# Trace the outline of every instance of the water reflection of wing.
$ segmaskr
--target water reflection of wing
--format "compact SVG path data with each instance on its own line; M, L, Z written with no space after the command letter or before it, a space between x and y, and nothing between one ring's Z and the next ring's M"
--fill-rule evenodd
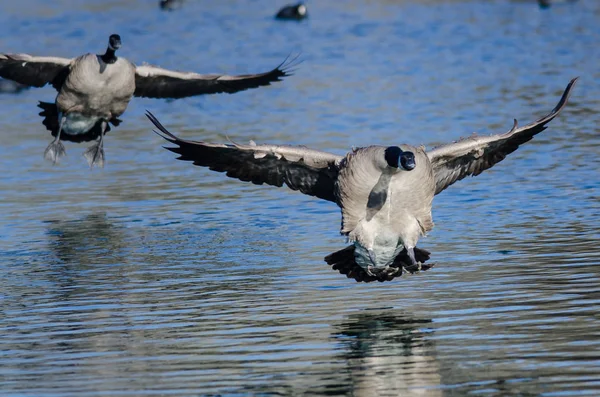
M442 390L436 388L441 384L440 367L433 344L427 337L428 333L427 324L431 323L431 319L418 319L389 310L373 312L365 312L349 317L348 321L339 326L339 331L333 336L348 348L343 355L347 364L352 384L352 395L357 396L389 395L408 396L442 396Z

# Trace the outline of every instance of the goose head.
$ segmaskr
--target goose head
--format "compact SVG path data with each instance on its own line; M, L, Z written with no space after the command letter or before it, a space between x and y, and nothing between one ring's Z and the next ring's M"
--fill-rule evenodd
M391 146L385 149L385 159L389 167L395 168L406 171L412 171L416 166L414 153L409 151L404 151L400 148L396 146Z
M111 34L109 38L109 42L108 47L109 49L114 51L118 50L121 46L121 39L119 35L117 34Z

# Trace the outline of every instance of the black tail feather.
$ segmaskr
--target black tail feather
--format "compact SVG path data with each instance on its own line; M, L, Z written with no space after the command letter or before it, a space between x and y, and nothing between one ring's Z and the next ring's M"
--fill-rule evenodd
M47 130L51 132L52 136L56 137L59 128L58 111L57 107L55 103L40 102L37 106L43 110L38 114L44 118L43 123ZM67 141L79 143L96 140L101 135L101 121L98 121L87 133L72 135L65 132L66 131L61 132L61 141ZM110 124L117 126L123 121L117 118L110 119ZM111 130L110 125L108 125L106 132L107 133Z
M356 263L354 255L355 249L355 245L351 245L341 250L333 253L325 257L325 261L334 269L345 275L349 278L354 278L357 282L390 281L397 276L386 275L385 278L370 275L361 267ZM392 267L406 267L410 265L411 261L405 249L395 258ZM414 248L415 255L415 259L419 262L423 263L430 259L430 252L426 250L418 248ZM422 271L429 270L432 266L423 266Z

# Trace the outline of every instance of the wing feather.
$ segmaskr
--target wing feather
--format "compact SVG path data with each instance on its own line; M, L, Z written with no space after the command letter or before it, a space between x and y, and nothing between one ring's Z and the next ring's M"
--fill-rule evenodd
M517 150L520 145L529 141L537 134L545 130L548 123L554 119L563 109L567 103L573 88L578 78L574 78L570 81L557 105L550 113L536 121L525 126L518 128L516 119L511 130L505 133L488 136L474 136L460 140L456 142L438 147L427 153L433 166L436 180L436 195L451 185L469 175L476 176L501 161L509 154Z
M25 85L36 87L42 87L48 83L52 84L55 89L60 90L61 87L69 72L70 68L71 59L56 57L45 57L33 56L26 54L0 54L0 77L12 80Z
M310 149L300 146L256 145L242 145L234 143L226 144L218 144L180 139L168 131L151 113L147 112L147 116L159 131L154 131L172 144L178 145L167 149L180 155L179 160L192 161L194 165L207 167L211 170L219 172L225 172L227 176L256 184L266 184L279 187L286 185L291 189L329 201L336 202L334 194L334 185L338 172L338 165L343 157L329 153Z
M148 65L144 65L136 67L136 89L134 95L139 97L160 98L181 98L205 94L232 93L268 85L292 74L291 68L296 58L289 60L287 59L271 71L263 73L230 76L217 74L200 74L188 72L179 72Z

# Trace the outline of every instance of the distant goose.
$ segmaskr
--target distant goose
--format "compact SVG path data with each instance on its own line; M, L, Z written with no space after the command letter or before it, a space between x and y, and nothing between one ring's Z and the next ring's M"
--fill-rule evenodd
M59 92L54 103L40 102L39 107L44 110L39 114L44 117L43 123L56 139L45 150L45 158L55 163L66 153L62 141L83 142L98 140L96 144L89 148L84 154L90 166L104 165L103 137L110 129L109 123L117 127L121 121L117 118L124 113L132 96L155 98L180 98L204 94L231 93L268 85L290 75L287 60L274 69L265 73L233 76L213 74L209 75L173 71L149 65L136 66L124 58L114 55L121 45L121 36L114 34L109 37L108 48L103 55L88 54L72 59L53 57L41 57L24 54L0 54L0 76L30 86L41 87L49 83Z
M302 3L297 3L299 4L284 6L276 15L276 19L289 20L299 20L303 19L307 17L307 7Z
M160 0L159 5L162 10L171 11L182 7L183 3L183 0Z
M551 5L565 4L568 3L574 3L578 0L538 0L538 5L539 3L540 8L547 9L545 8L550 8Z
M214 171L225 172L227 176L256 184L267 184L280 187L285 183L290 189L336 203L341 209L342 215L341 233L347 236L353 244L324 258L335 269L351 278L365 282L390 280L407 272L411 273L432 267L422 263L429 259L430 253L416 247L418 239L433 228L431 209L434 196L456 182L470 175L474 176L493 166L546 128L546 124L556 117L565 106L577 78L573 79L566 88L557 106L547 115L535 122L518 129L516 119L512 129L506 133L488 136L474 136L438 147L428 152L424 148L407 145L393 146L372 146L355 149L344 157L300 146L258 145L252 142L248 145L231 144L216 144L181 139L172 134L148 111L147 116L159 130L158 134L178 147L168 149L180 155L179 160L193 161L194 165L205 166Z

